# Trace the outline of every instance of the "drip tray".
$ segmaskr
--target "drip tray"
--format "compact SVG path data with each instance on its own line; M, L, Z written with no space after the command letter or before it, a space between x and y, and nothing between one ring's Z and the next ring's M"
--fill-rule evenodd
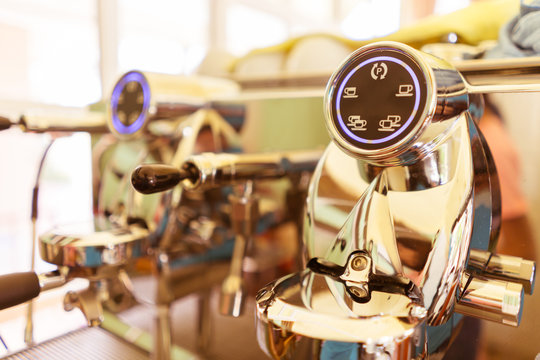
M83 360L98 360L105 359L112 360L116 359L121 360L127 359L134 360L147 360L150 354L126 342L112 334L100 328L83 328L83 329L75 331L3 358L5 360L70 360L74 359Z

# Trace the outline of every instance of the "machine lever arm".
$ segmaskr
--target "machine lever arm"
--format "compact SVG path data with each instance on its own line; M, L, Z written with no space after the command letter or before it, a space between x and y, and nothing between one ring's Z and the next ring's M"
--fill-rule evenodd
M181 181L186 179L195 181L198 177L197 170L192 167L187 167L179 169L172 166L160 164L149 164L147 165L140 165L132 173L131 181L134 188L139 192L145 194L150 194L165 191L170 189L177 185Z
M6 274L0 276L0 310L2 310L28 301L38 296L41 290L41 288L38 276L35 272L20 272L18 273Z
M38 296L40 292L45 291L59 287L65 284L68 280L66 273L59 269L45 273L37 274L31 271L27 272L22 272L0 275L0 310L2 310L28 301Z
M306 172L312 172L322 155L321 150L305 151L280 152L261 154L232 154L224 153L218 154L206 153L190 156L179 169L171 166L158 164L149 164L141 165L133 171L131 181L134 188L144 194L149 194L164 191L172 188L181 182L183 187L190 190L204 186L211 187L242 183L246 181L283 178L288 175Z
M10 119L2 116L0 116L0 131L9 129L12 126L17 124L12 123Z

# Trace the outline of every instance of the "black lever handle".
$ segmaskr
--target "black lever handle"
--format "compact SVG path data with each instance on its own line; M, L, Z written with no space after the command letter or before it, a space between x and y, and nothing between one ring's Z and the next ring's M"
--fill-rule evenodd
M180 168L160 164L142 165L136 168L132 174L131 182L134 188L141 193L148 194L167 190L175 186L181 181L186 180L182 185L190 190L204 186L208 187L229 185L250 180L276 179L292 174L297 174L308 171L312 172L322 155L321 151L299 151L295 152L280 152L261 154L204 153L192 156L184 162Z
M13 125L14 125L11 121L11 120L5 117L0 116L0 131L8 129Z
M2 310L28 301L38 296L41 289L39 280L37 274L33 272L22 272L18 273L14 273L0 276L0 310Z
M150 194L165 191L170 189L177 185L181 180L192 178L194 174L188 169L179 169L172 166L159 164L153 164L151 165L139 165L133 172L131 178L131 182L134 188L139 192L145 194Z

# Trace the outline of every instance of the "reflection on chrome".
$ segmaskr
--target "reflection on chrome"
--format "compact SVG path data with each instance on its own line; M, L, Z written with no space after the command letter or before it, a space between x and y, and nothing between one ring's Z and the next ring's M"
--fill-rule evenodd
M480 101L467 94L467 85L457 71L444 61L397 43L379 43L359 49L348 58L330 79L325 100L327 125L333 141L327 148L311 180L305 212L303 238L307 251L307 269L270 283L257 296L258 337L261 347L274 359L310 358L383 359L424 358L444 354L459 318L455 312L517 326L522 311L523 285L531 292L535 263L491 255L500 230L500 193L497 174L490 151L467 108L471 102L478 106ZM348 126L341 119L352 113L365 119L363 125L368 126L386 117L385 111L394 111L393 119L411 119L400 124L404 131L394 136ZM358 96L370 98L370 103L352 102L345 87ZM385 102L373 110L380 94ZM411 99L409 105L402 100L406 95ZM399 65L408 70L400 75ZM402 76L394 82L392 74Z

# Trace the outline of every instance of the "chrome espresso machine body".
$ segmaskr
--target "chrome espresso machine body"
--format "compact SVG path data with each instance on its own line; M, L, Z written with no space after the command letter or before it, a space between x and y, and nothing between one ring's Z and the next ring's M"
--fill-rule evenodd
M303 238L307 254L306 269L275 281L260 290L257 297L258 336L261 347L274 359L318 358L379 359L440 358L455 335L462 313L515 326L519 323L525 291L531 293L534 280L534 262L494 254L500 224L501 206L497 173L490 151L469 110L482 105L478 92L530 90L530 85L503 84L483 87L470 84L455 67L443 60L398 43L374 43L358 50L347 58L329 80L325 97L326 126L332 139L316 169L310 184L304 219Z

